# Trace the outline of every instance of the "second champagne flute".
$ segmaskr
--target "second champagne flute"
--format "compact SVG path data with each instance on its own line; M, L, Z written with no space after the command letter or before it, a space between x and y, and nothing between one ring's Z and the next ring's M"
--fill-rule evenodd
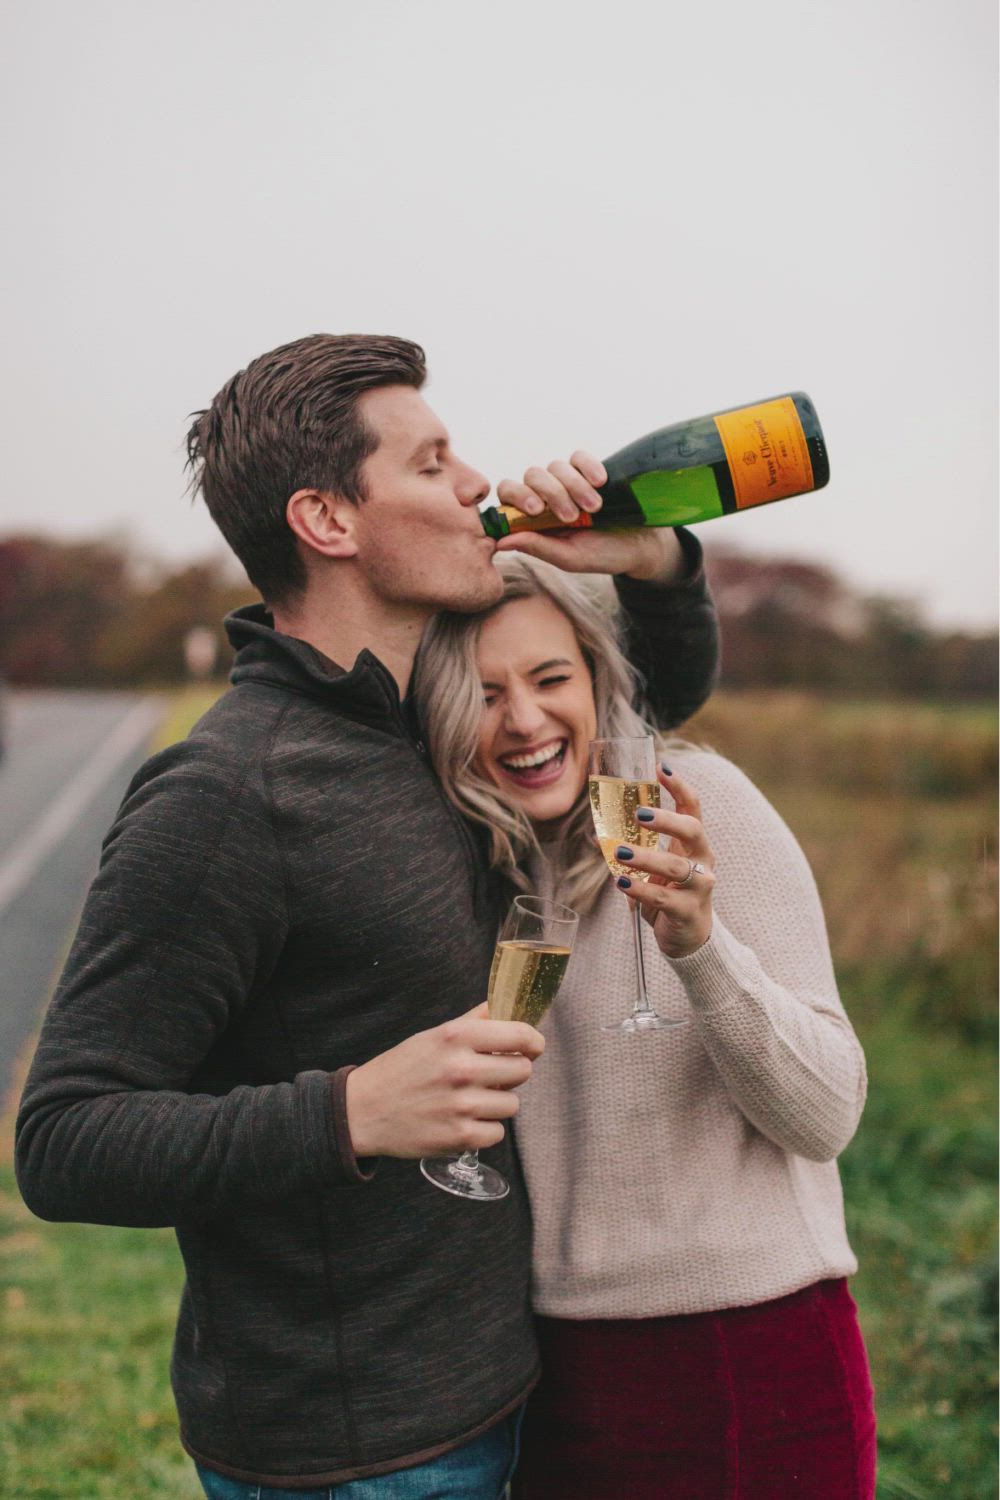
M616 847L623 842L638 848L657 848L658 833L637 821L635 814L639 806L660 807L660 789L656 773L656 751L653 736L591 740L589 748L589 794L591 811L602 853L612 874L646 882L649 874L617 861L614 856ZM646 987L641 938L641 912L638 903L627 901L631 911L637 988L631 1014L620 1022L602 1026L604 1031L630 1033L670 1029L684 1025L685 1021L662 1018L650 1005Z
M536 1027L544 1017L562 982L578 926L578 914L570 908L545 898L519 896L514 899L498 939L489 978L488 998L490 1019L523 1021ZM479 1161L478 1151L472 1149L457 1157L422 1158L419 1168L432 1184L457 1196L486 1201L504 1198L510 1186L498 1170Z

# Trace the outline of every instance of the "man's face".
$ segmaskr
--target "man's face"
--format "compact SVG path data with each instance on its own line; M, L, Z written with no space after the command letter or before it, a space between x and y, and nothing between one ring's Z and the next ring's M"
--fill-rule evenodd
M380 439L378 450L365 461L362 471L367 495L357 509L355 529L358 562L373 592L383 601L459 611L474 611L494 603L502 593L502 580L491 562L495 544L484 535L476 506L489 493L489 481L454 455L445 429L417 391L405 386L389 386L368 392L359 400L359 413Z

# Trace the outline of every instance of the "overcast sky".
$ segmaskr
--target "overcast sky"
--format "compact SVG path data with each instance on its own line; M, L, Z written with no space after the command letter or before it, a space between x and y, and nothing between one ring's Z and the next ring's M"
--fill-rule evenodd
M208 517L185 498L181 448L187 415L255 354L311 331L395 332L423 342L430 360L429 400L451 430L457 451L497 480L585 445L603 456L655 426L800 387L814 397L828 440L834 477L826 491L703 527L702 538L829 562L861 588L911 597L938 623L991 624L996 602L996 25L994 0L699 0L677 3L432 0L169 0L6 5L0 38L6 233L1 394L7 429L0 497L0 536L20 529L76 537L125 531L143 548L178 560L222 548Z

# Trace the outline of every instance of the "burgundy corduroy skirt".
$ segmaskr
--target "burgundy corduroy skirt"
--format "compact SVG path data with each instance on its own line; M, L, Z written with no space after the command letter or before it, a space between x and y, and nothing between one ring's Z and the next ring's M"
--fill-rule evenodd
M633 1320L537 1320L544 1374L529 1403L512 1500L826 1500L872 1500L875 1490L875 1419L867 1358L853 1301L844 1280L830 1280L766 1304L711 1313Z

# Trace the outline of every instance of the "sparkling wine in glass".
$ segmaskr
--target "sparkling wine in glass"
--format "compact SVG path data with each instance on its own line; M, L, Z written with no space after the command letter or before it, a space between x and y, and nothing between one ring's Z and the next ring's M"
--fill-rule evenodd
M567 967L579 920L573 909L544 898L519 896L514 899L497 942L489 979L488 998L490 1019L523 1021L536 1027L542 1021L560 986ZM509 1184L501 1172L479 1161L478 1151L472 1150L457 1156L421 1159L420 1170L434 1185L457 1196L483 1201L501 1199L509 1194Z
M592 817L602 853L613 875L646 882L649 874L614 859L615 847L623 843L639 848L657 848L659 834L635 819L638 807L660 807L660 788L657 780L655 742L651 736L593 740L589 747L589 795ZM630 900L637 988L631 1014L622 1021L601 1027L604 1031L631 1033L670 1029L683 1025L684 1021L664 1019L650 1005L647 992L641 942L641 913L638 904Z

